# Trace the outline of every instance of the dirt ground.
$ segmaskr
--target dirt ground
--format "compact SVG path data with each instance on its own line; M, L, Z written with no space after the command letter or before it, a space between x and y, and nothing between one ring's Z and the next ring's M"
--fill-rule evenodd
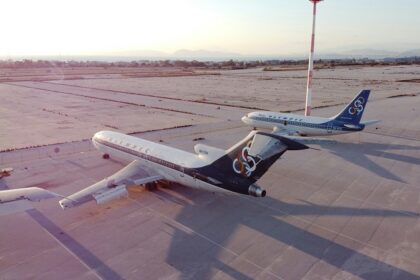
M265 198L205 192L175 184L150 191L138 186L130 186L128 197L97 206L93 201L63 212L55 199L37 203L24 203L19 206L20 210L0 207L0 216L0 279L279 279L284 280L305 279L420 279L420 99L418 83L398 81L420 79L420 68L409 66L316 70L313 103L324 107L313 110L313 115L329 116L338 112L343 105L334 105L349 101L360 89L369 87L373 90L363 119L378 119L382 122L358 133L320 138L297 139L313 148L301 151L287 151L257 183L268 191ZM37 186L65 195L78 191L116 172L127 164L113 159L105 160L89 141L93 133L103 129L119 131L191 152L195 144L200 143L226 149L247 135L250 129L240 121L240 117L252 110L244 107L255 107L273 110L298 110L303 108L305 92L305 71L262 72L260 68L247 70L221 71L219 75L176 77L146 77L138 78L120 77L104 78L111 73L87 75L82 79L14 80L0 83L0 157L0 168L15 168L11 176L0 179L0 190Z

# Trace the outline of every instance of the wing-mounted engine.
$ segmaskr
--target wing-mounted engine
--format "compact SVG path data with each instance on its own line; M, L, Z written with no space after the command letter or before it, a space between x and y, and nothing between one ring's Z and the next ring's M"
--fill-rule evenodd
M226 154L225 150L213 147L203 144L197 144L194 146L194 150L199 157L204 160L211 161L213 161L225 155Z

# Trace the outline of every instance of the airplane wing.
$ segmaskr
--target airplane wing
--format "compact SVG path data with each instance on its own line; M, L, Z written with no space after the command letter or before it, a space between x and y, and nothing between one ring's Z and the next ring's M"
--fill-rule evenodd
M39 201L56 197L62 197L63 199L59 201L62 208L74 207L94 199L99 205L114 199L129 195L125 187L132 184L139 185L164 179L164 177L158 174L154 174L152 170L146 168L148 176L137 179L131 179L140 171L146 169L136 160L114 174L86 188L67 197L41 188L35 187L0 191L0 204L12 203L20 200Z
M0 191L0 216L3 216L15 213L19 213L32 208L31 203L29 202L33 202L58 197L64 197L58 194L41 188L35 187L28 187L30 188L25 188Z
M272 134L273 134L281 136L299 136L299 133L296 131L289 130L281 128L278 128L277 126L273 128Z
M126 187L131 184L144 184L164 179L162 175L154 174L148 169L148 176L135 180L131 179L141 170L145 168L136 160L114 174L90 186L59 201L62 208L67 208L77 206L93 199L99 204L105 203L113 199L119 198L128 195Z
M28 187L30 188L25 188L0 191L0 204L16 201L20 200L39 201L51 198L58 197L65 197L58 194L41 188L35 187Z

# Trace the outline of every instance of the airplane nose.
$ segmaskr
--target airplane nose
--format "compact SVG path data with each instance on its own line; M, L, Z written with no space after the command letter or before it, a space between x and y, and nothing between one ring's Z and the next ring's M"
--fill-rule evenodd
M94 139L98 139L101 138L102 132L97 132L93 135L92 140Z
M92 137L91 141L93 145L96 149L98 149L97 142L96 144L95 137Z
M91 139L92 142L95 148L98 149L97 142L95 141L101 137L98 136L100 136L99 132L97 133L95 133Z
M247 115L245 116L244 116L241 118L242 122L247 123L245 124L249 124L249 119Z

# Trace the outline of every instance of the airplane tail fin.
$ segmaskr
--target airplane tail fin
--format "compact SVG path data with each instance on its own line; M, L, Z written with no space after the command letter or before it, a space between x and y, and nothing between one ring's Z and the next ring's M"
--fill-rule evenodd
M336 116L332 117L332 119L344 122L348 124L358 125L359 124L366 106L370 92L370 90L362 90L359 94L355 96L353 100L338 114Z
M286 150L296 150L307 149L307 146L295 141L278 135L257 131L252 131L247 137L233 146L229 149L225 151L225 155L216 160L212 165L230 175L233 182L248 182L251 184L257 181Z

